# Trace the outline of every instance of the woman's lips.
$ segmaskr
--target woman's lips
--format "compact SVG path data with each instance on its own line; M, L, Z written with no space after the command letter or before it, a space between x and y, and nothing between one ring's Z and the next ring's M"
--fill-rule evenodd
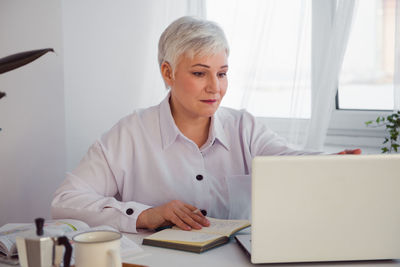
M218 101L215 99L207 99L205 100L201 100L201 102L209 104L212 104Z

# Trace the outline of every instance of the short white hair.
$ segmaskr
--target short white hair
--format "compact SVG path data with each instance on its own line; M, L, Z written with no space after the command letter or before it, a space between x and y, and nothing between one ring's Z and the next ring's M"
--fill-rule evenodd
M160 68L163 62L168 62L173 70L176 66L180 57L183 55L193 58L195 56L206 56L215 54L225 50L227 57L229 54L229 48L227 40L223 30L217 23L199 18L188 16L184 16L172 22L164 31L159 39L158 50L158 61Z

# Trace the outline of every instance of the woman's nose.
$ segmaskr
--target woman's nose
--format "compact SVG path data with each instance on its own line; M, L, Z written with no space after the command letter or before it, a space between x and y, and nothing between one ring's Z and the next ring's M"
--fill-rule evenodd
M219 82L217 78L210 78L208 82L207 91L211 93L216 93L220 91L220 87Z

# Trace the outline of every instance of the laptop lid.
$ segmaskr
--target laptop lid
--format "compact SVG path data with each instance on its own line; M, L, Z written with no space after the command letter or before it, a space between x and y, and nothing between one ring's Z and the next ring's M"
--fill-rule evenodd
M259 263L334 261L390 259L400 258L400 155L346 155L294 156L279 156L257 157L252 160L252 217L251 262Z

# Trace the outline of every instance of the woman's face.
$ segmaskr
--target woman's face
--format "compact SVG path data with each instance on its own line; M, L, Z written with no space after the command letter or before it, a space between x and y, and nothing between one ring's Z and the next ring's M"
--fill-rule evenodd
M181 57L174 71L175 75L171 80L167 81L171 88L171 106L173 115L177 114L181 117L192 119L197 119L201 117L208 118L214 114L219 106L226 92L228 84L227 77L228 65L226 52L224 51L213 55L201 57L197 56L191 59L185 56Z

